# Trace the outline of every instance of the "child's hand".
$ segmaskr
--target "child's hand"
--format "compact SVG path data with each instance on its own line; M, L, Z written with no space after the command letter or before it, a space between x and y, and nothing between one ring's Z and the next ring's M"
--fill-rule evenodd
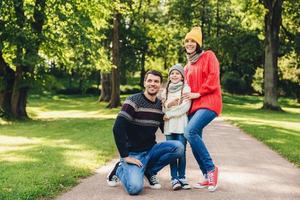
M163 119L165 121L169 120L169 118L166 114L165 116L164 114Z
M170 107L179 105L180 99L181 98L177 98L173 100L167 104L167 107L170 108Z

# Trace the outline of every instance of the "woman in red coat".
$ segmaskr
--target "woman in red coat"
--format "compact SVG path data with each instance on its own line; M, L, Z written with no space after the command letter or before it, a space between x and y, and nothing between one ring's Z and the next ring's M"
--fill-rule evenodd
M186 128L184 135L190 144L192 149L193 154L204 176L204 181L201 181L194 186L196 188L208 188L209 191L215 191L218 183L218 168L215 166L202 138L203 128L207 126L211 121L221 113L222 107L222 101L219 71L219 63L215 55L212 51L205 51L201 49L202 45L202 35L200 27L194 27L190 32L186 34L184 45L188 61L187 65L185 67L185 74L187 82L191 89L191 93L187 93L183 95L183 99L192 99L192 105L188 115L189 119L189 122Z

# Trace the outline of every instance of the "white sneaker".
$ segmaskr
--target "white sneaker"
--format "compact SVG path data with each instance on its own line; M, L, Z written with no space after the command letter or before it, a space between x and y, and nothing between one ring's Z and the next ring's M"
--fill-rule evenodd
M179 179L179 181L181 185L182 189L189 190L187 189L191 189L191 187L188 182L186 178L181 178L183 179Z
M146 177L149 183L150 187L150 188L155 189L159 189L161 188L161 184L159 183L159 179L155 176L157 175L152 175L152 176L145 174Z
M116 172L118 167L120 163L121 162L117 162L112 170L108 175L107 178L107 182L108 186L113 187L117 186L120 182L119 178L116 176Z
M180 184L179 180L175 179L171 181L172 187L172 188L174 191L178 190L182 188L181 183Z

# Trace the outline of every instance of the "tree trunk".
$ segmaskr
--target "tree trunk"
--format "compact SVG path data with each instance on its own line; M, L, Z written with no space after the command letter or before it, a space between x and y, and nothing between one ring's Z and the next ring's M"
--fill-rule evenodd
M220 35L220 9L219 0L217 0L217 8L216 23L217 23L216 26L217 30L216 28L216 36L219 37Z
M17 119L24 119L28 118L28 116L26 110L26 100L27 96L28 86L22 86L23 72L23 66L17 66L15 74L15 79L13 87L11 102L11 109L13 117Z
M143 52L142 54L141 61L141 72L140 77L141 75L140 80L140 86L143 87L144 87L144 79L146 71L145 70L145 54L147 53Z
M119 33L119 29L121 14L117 12L116 13L114 16L113 27L113 50L112 54L113 58L112 61L113 65L112 72L112 90L110 102L108 106L110 108L115 108L121 105L120 96L120 76L119 72L120 62L119 48L120 50Z
M122 64L120 64L120 82L122 85L126 85L127 83L126 68L123 66L125 66L125 62L122 62Z
M45 0L36 0L35 3L33 17L34 20L31 23L31 30L33 35L36 36L34 40L29 42L31 42L29 46L26 46L22 43L18 43L17 45L16 64L15 81L13 86L11 102L11 109L13 117L19 119L29 118L26 111L27 98L29 89L33 80L33 73L35 64L38 57L38 53L40 45L42 41L42 28L44 24L45 20ZM25 27L27 22L24 13L23 4L23 0L15 0L14 3L14 7L16 14L18 27L21 31ZM31 63L26 62L26 66L24 66L25 61L31 61Z
M265 50L264 73L264 100L263 109L274 110L281 110L281 109L278 103L278 93L277 89L278 79L278 60L279 38L279 31L281 20L282 0L276 0L271 2L266 0L264 0L264 4L267 9L267 12L265 16Z
M11 104L11 99L12 91L14 80L15 73L8 65L5 61L2 54L2 52L0 49L0 117L3 117L9 119L12 117Z
M300 85L298 84L296 88L295 94L296 92L297 103L300 103Z
M101 73L101 93L99 99L99 101L109 102L111 97L111 73Z

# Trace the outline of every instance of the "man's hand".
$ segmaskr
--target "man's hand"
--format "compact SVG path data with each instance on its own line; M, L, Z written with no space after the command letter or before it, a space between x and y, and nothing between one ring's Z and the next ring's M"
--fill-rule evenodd
M182 100L188 100L186 99L190 100L199 98L201 96L200 93L184 93L182 96Z
M143 165L140 160L137 159L132 157L125 157L124 160L126 163L137 165L138 167L142 167Z

